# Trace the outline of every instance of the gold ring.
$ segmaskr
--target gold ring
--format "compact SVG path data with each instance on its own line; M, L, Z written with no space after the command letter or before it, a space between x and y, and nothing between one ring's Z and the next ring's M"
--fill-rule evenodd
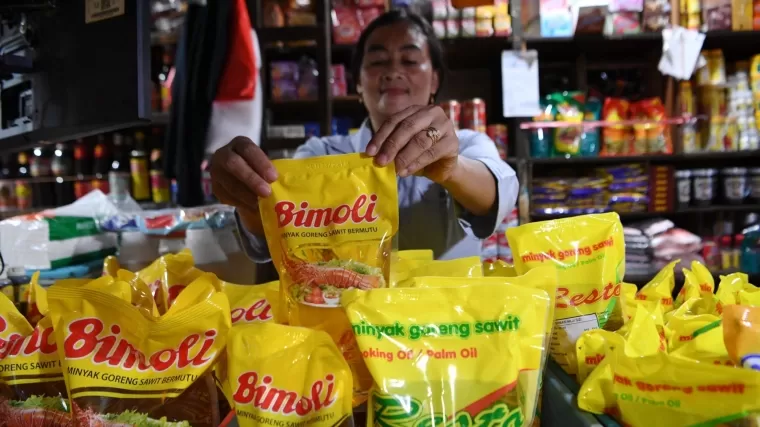
M431 127L426 128L426 134L431 140L433 145L440 141L441 137L440 132L435 128L431 126Z

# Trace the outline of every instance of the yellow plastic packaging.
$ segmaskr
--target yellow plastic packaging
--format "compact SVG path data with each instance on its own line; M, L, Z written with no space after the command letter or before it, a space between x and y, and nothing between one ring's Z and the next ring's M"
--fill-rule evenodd
M352 369L357 404L366 399L366 393L372 383L345 313L340 307L341 295L348 289L366 289L388 287L392 238L398 230L398 200L396 174L393 165L381 168L375 166L372 158L359 154L347 154L294 160L277 160L273 162L278 171L279 179L272 184L272 195L259 201L260 212L271 256L280 276L282 312L288 312L288 319L277 319L279 323L307 327L327 332L337 344Z
M248 285L236 284L220 280L217 276L211 273L205 273L195 280L192 284L199 282L206 284L206 292L210 294L215 291L223 292L227 297L230 307L232 325L249 323L274 322L275 316L278 310L279 300L279 281L274 281L258 285Z
M179 294L187 285L200 276L203 272L194 267L194 260L190 250L186 249L176 254L168 254L161 257L156 260L147 267L137 273L137 277L149 286L151 292L154 296L158 309L161 314L165 313Z
M692 298L697 298L708 295L713 296L715 288L714 278L710 271L701 263L697 261L692 261L691 266L691 270L683 268L684 278L684 284L676 297L675 304L676 308L680 307L683 303Z
M602 362L606 358L613 354L617 347L625 345L625 340L623 336L614 332L596 329L583 332L576 342L576 349L578 364L576 377L579 384L582 384L588 377Z
M56 345L52 324L49 317L42 317L34 328L29 323L8 298L0 298L0 426L70 426L70 407Z
M428 426L449 424L462 426L479 425L531 425L538 396L524 396L526 390L538 391L539 374L545 355L544 345L551 308L551 298L544 290L520 286L473 285L448 287L381 289L366 292L357 290L345 293L343 302L375 385L370 395L368 425ZM519 384L522 378L532 378L535 385Z
M672 356L703 363L730 366L736 365L729 356L723 337L724 335L722 321L718 320L701 328L694 331L690 339L670 353Z
M426 261L434 261L434 252L430 249L423 249L421 250L406 250L398 251L395 253L398 258L403 260Z
M720 317L711 313L697 314L688 313L687 310L680 310L686 306L682 305L669 319L666 325L666 334L668 341L668 351L672 352L683 346L693 340L695 333L720 321ZM699 299L690 300L696 303Z
M616 395L620 421L626 425L637 426L666 426L670 427L744 425L752 424L733 424L743 420L751 420L760 410L760 373L728 367L690 361L660 353L645 357L629 357L617 351L614 367L614 391Z
M617 213L605 213L531 223L508 229L506 233L513 252L516 272L520 275L540 266L554 265L558 272L560 286L557 290L554 335L551 350L552 357L570 374L575 374L577 366L575 343L580 334L587 330L601 328L613 331L621 326L623 319L616 319L615 314L620 312L619 299L625 268L623 229Z
M103 271L103 275L108 275L113 277L117 277L116 276L121 267L120 263L117 257L110 255L104 259Z
M398 282L396 286L401 287L409 287L412 279L416 277L430 276L441 277L483 277L483 269L480 257L475 256L473 257L468 257L442 261L430 261L409 270L407 278Z
M726 307L723 316L723 324L724 342L731 360L735 362L737 366L742 366L745 368L760 371L760 307L752 307L735 305Z
M623 319L624 322L628 322L634 315L638 306L642 302L636 299L638 287L634 284L623 282L620 284L621 288L621 292L619 300Z
M305 425L317 427L328 427L352 425L352 381L350 369L334 342L325 332L304 328L265 323L255 324L244 324L233 327L229 334L226 363L218 365L224 367L225 391L236 413L238 424L242 427L254 427L266 425Z
M739 292L743 290L752 290L753 286L748 283L748 275L743 273L732 273L725 276L721 275L719 285L715 295L717 302L716 310L720 314L722 313L725 306L729 305L738 304Z
M436 277L426 276L409 279L409 287L427 288L450 287L481 285L508 286L521 286L538 289L545 291L550 298L549 313L545 327L547 333L544 343L544 348L548 349L551 344L551 333L553 326L555 299L557 287L557 274L554 268L547 266L534 269L522 276L510 277ZM536 417L532 425L540 425L538 418L540 414L538 410L540 403L540 395L541 375L543 371L543 365L541 370L522 372L518 384L521 393L526 397L525 408L537 408L532 411ZM539 399L534 402L529 399L534 395ZM543 294L539 297L543 300ZM535 376L539 377L537 382Z
M489 277L493 276L502 277L514 277L518 275L513 265L507 263L501 260L496 260L496 261L483 264L483 270L484 276Z
M217 426L219 421L215 383L209 373L225 346L230 325L228 298L217 292L197 304L183 307L179 299L172 312L158 318L145 316L135 307L116 296L84 288L53 287L47 292L59 355L65 375L68 394L72 401L73 416L83 425L101 425L104 419L117 424L139 417L146 423L153 421L185 422L193 426Z
M660 301L663 313L667 313L673 310L674 304L672 295L675 285L674 266L680 262L680 258L669 263L656 274L654 278L638 291L636 298L637 300L652 301Z
M652 304L640 304L637 308L636 313L628 324L629 328L624 337L623 346L617 345L611 353L606 355L591 372L580 387L577 399L579 408L589 412L600 414L604 413L617 414L617 404L619 398L614 389L616 361L621 356L636 358L648 356L662 352L665 344L660 335L660 329L659 320L661 316L659 305L660 301L655 301L653 310L649 308Z

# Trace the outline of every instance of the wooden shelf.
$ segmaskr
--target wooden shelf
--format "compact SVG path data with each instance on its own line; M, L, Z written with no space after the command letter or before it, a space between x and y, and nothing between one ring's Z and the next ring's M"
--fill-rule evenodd
M322 30L322 26L300 26L298 27L262 28L258 30L257 35L261 44L267 43L310 40L319 40Z

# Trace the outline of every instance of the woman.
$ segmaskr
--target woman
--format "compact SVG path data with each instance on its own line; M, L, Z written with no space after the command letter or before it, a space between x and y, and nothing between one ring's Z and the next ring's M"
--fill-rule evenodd
M397 170L400 217L399 249L432 249L438 258L477 254L475 245L462 251L460 243L467 233L482 239L492 234L514 205L519 187L513 170L499 158L495 145L486 135L469 130L456 130L441 108L433 102L443 80L444 60L442 47L431 27L423 18L403 10L395 10L380 16L365 29L357 43L353 66L359 96L369 116L355 135L312 138L296 150L295 158L359 152L372 156L380 167L394 161ZM270 183L277 179L277 172L265 154L247 138L238 137L215 153L211 165L213 191L220 201L236 207L242 227L241 233L248 255L257 262L269 261L256 199L271 195Z

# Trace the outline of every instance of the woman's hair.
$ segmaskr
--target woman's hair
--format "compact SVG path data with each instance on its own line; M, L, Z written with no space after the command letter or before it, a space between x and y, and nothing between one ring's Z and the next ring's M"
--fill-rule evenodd
M359 84L360 73L367 42L370 36L376 29L398 23L405 23L418 30L424 35L426 39L433 68L439 75L439 88L441 87L444 77L445 66L444 61L444 52L443 47L440 41L436 36L432 27L425 18L419 15L402 8L389 11L379 16L368 25L361 34L353 52L352 65L351 69L356 84Z

